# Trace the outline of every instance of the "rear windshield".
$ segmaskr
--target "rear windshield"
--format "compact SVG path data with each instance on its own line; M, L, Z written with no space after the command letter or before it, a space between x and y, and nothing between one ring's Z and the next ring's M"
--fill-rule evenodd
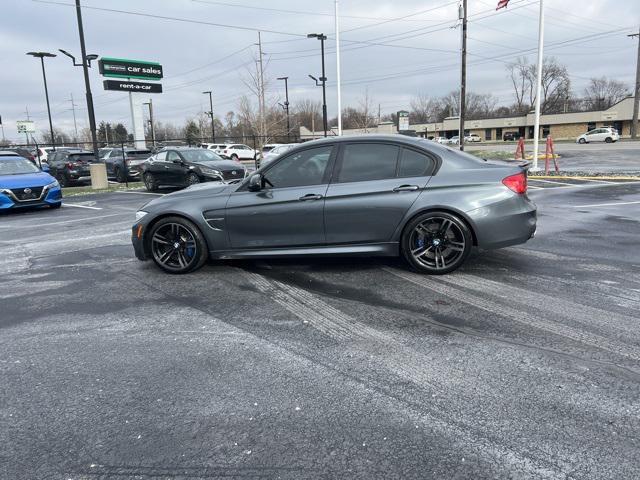
M95 161L95 156L91 153L73 153L69 155L69 159L72 161L76 161L93 162Z
M128 150L130 151L126 151L127 158L128 157L141 158L145 158L151 156L152 152L149 150Z
M40 171L31 161L19 156L0 156L0 175L16 175L21 174L36 173Z

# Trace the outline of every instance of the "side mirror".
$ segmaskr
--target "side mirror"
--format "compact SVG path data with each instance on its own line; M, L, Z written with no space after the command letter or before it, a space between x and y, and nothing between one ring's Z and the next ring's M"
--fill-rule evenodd
M255 174L250 177L248 185L248 190L253 192L257 192L261 190L262 190L263 186L262 174Z
M171 161L175 164L181 164L183 163L182 160L178 159L175 159Z

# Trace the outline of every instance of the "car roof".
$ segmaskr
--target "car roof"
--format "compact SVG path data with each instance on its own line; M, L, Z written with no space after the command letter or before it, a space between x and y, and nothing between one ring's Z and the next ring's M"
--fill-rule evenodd
M9 156L22 157L14 151L10 150L2 150L0 153L1 156Z

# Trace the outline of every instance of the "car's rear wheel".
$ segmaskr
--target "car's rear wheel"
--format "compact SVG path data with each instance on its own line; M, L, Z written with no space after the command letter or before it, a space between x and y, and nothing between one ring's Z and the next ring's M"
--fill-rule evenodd
M455 270L462 265L471 251L473 240L471 233L465 222L455 215L445 212L430 212L418 216L409 223L404 231L401 243L403 256L414 269L422 273L435 274L445 274Z
M126 182L127 178L123 170L119 167L115 167L115 177L117 182L122 183Z
M238 161L239 159L238 155L234 154L232 154L230 158L230 159L234 161Z
M612 143L613 141L614 140L610 137L608 137L605 139L605 143Z
M143 180L145 185L145 188L149 191L153 192L158 190L158 184L153 174L149 173L145 173L143 176Z
M587 141L583 138L580 138L578 142L581 144L585 144L586 142Z
M61 187L67 187L71 185L71 183L72 183L67 174L63 172L57 175L56 178L58 181Z
M208 252L205 238L195 224L181 217L167 217L157 222L152 228L150 234L150 249L154 262L163 270L169 273L180 274L191 272L203 266L208 257Z

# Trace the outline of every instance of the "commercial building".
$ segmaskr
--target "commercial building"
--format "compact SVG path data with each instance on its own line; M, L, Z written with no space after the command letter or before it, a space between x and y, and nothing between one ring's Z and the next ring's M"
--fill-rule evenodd
M544 138L549 135L555 140L575 140L579 135L595 128L610 126L616 128L622 137L629 137L632 118L634 97L627 97L606 110L542 115L540 119L540 137ZM503 141L504 135L508 133L514 133L516 137L523 137L531 140L534 136L534 112L525 115L465 121L465 135L476 134L484 141ZM415 124L409 126L410 130L415 132L417 136L429 138L438 137L451 137L458 134L459 122L458 117L450 117L439 123ZM343 130L343 135L352 135L368 133L398 133L398 127L393 122L383 122L376 126L363 129L353 129ZM300 131L301 139L321 138L323 132L313 132L301 126ZM332 129L330 133L334 135L338 133Z

